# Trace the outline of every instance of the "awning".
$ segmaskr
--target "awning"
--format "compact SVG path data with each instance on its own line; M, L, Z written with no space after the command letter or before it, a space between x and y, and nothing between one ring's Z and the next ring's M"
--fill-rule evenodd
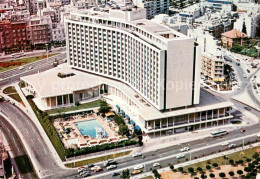
M137 125L133 128L137 130L141 130L141 128Z
M116 107L117 109L121 109L120 108L117 104Z
M110 116L114 116L115 114L113 112L109 112L105 114L106 117Z
M128 119L130 119L130 118L126 113L125 117Z
M132 120L130 120L130 124L134 124L136 123Z

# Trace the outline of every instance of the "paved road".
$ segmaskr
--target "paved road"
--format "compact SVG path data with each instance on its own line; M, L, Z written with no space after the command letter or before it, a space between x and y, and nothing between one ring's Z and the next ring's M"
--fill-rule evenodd
M28 116L21 111L20 109L13 105L8 102L2 102L1 104L0 102L0 107L3 113L10 118L17 128L22 129L21 131L23 136L19 136L18 138L14 138L13 140L19 141L19 137L23 137L27 142L29 144L30 150L30 154L34 156L38 159L38 162L42 170L41 171L37 171L35 172L40 172L47 178L62 178L67 176L68 174L75 173L75 171L62 169L59 167L52 156L52 155L46 144L40 134L37 128ZM2 120L2 122L6 125L7 125L6 120Z
M229 146L222 146L215 143L220 143L224 141L231 140L235 140L240 139L237 141L231 142L229 143L240 145L243 143L243 140L238 138L253 134L253 137L249 137L244 140L245 145L249 141L255 141L257 138L255 134L259 132L260 124L245 127L246 131L245 133L240 133L239 126L237 130L231 131L228 135L221 137L215 138L207 137L203 139L177 145L149 152L142 154L146 157L144 159L141 157L137 157L133 159L132 156L125 157L121 159L115 159L118 163L118 168L113 170L109 171L101 164L99 164L103 169L104 171L97 173L92 172L92 176L96 178L102 178L106 179L113 178L121 178L119 177L112 177L111 174L115 171L120 171L125 168L129 168L131 173L133 170L133 166L140 164L145 163L145 168L142 170L145 172L150 171L150 168L152 168L153 163L158 162L160 163L162 167L167 167L169 163L177 165L178 161L183 162L187 160L194 159L195 157L199 157L206 156L220 151L226 150ZM176 154L182 153L178 150L187 146L191 148L190 152L184 153L186 158L180 159L176 159ZM203 149L192 153L192 150L203 148L204 147L208 147L208 150ZM75 178L77 175L73 175L68 178ZM165 159L166 157L170 157L166 160ZM101 174L103 176L97 176Z
M47 52L44 50L35 50L37 51L27 52L24 54L26 55L20 58L15 58L15 59L10 56L12 55L0 56L0 61L3 62L1 61L6 61L15 60L23 58L36 56L47 55ZM48 54L50 54L59 52L63 52L65 51L65 47L60 47L62 48L58 48L52 49L52 52Z
M29 75L44 71L49 69L52 68L52 65L50 64L56 60L54 59L61 60L58 62L62 63L61 59L64 59L66 56L65 52L56 56L51 57L47 59L40 60L33 63L24 65L24 69L20 70L17 68L15 68L11 70L0 73L0 86L3 86L12 83L16 81L19 81L20 77ZM31 67L34 69L30 69L29 71L29 67Z
M0 116L1 131L2 131L8 144L8 148L9 148L13 155L11 159L11 161L14 167L14 171L16 174L17 175L23 178L28 178L28 179L32 178L36 178L38 176L34 173L20 174L20 173L16 164L14 160L15 157L20 156L27 155L26 151L21 141L21 139L16 132L16 131L4 118Z

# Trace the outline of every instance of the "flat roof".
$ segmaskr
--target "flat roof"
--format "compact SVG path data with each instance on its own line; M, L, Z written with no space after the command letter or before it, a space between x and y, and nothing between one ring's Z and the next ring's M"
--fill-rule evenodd
M42 96L57 96L63 94L68 94L72 92L72 91L76 91L91 88L102 84L106 84L110 86L114 87L118 89L127 96L137 105L137 109L136 113L141 116L147 121L151 120L176 116L192 113L220 108L229 107L234 104L219 97L216 97L205 90L201 90L200 97L200 104L195 106L190 107L183 109L178 109L167 112L162 112L158 110L147 101L131 87L124 83L119 81L104 77L95 75L87 72L83 72L75 69L71 69L67 64L63 64L55 68L38 74L22 77L21 79L33 85L35 90ZM62 79L57 76L59 72L69 73L73 73L76 75ZM135 96L139 96L138 98Z
M83 72L77 71L67 67L66 65L60 65L60 66L44 72L27 76L21 77L21 81L22 80L33 86L34 89L40 97L52 97L54 96L70 94L76 91L92 88L97 86L100 85L99 81L95 80L95 77L91 76L84 75ZM58 77L58 73L64 74L70 74L72 73L76 75L62 78Z

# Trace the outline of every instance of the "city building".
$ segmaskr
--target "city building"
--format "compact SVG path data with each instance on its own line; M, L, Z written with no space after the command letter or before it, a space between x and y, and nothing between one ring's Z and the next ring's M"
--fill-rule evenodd
M243 30L243 25L245 24L246 29L246 33L249 38L255 38L256 34L256 32L259 20L260 20L260 13L239 13L239 17L234 24L234 29L238 29L236 30L241 31Z
M164 13L168 14L169 12L169 0L133 0L133 4L138 7L147 9L146 10L146 18L148 19L152 19L155 15Z
M0 52L13 50L17 51L20 50L24 50L26 46L27 41L26 30L26 23L25 21L15 22L11 22L8 20L3 20L5 21L0 21Z
M52 29L52 41L56 42L60 41L58 42L61 42L65 41L65 30L63 25L61 24L57 24L55 28Z
M236 43L242 45L243 45L244 40L248 38L246 34L235 29L232 30L227 32L226 32L222 34L221 33L221 37L222 45L225 47L231 47Z
M31 17L27 22L27 38L30 42L30 43L34 45L39 44L44 44L49 43L52 39L52 24L51 17L49 16L31 16Z
M222 56L223 55L216 55L209 53L204 52L202 53L201 62L201 73L205 76L210 80L215 82L224 81L224 60Z
M206 0L206 5L207 7L212 8L216 10L225 10L230 12L232 9L233 3L232 5L232 0Z
M67 63L42 73L21 78L25 83L24 93L35 95L34 102L43 111L56 108L65 107L102 98L108 101L115 111L121 110L141 128L145 135L152 137L163 136L226 124L232 116L230 114L232 103L217 98L200 89L200 83L201 57L200 48L194 43L194 39L186 36L162 24L146 19L146 10L142 8L121 7L117 9L110 9L106 12L103 8L73 12L65 20L67 48Z

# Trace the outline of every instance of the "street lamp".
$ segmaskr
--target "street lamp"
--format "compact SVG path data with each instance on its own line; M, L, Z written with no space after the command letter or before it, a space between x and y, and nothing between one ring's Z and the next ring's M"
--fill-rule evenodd
M46 42L45 46L46 45L47 57L47 63L48 61L48 44Z

